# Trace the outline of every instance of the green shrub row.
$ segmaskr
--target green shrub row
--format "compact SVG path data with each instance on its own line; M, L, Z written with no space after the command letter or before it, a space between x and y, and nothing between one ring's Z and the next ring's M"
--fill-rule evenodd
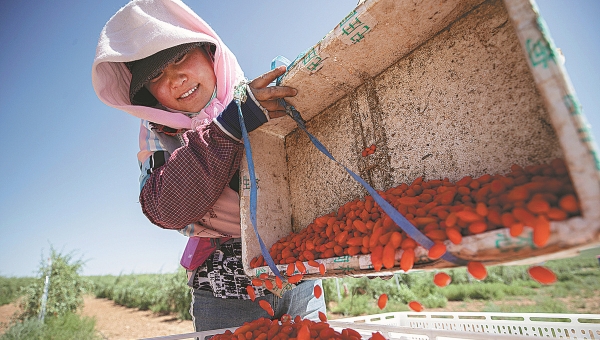
M161 314L176 313L180 319L188 320L191 319L189 312L191 301L190 289L187 285L187 279L185 270L181 269L175 273L161 274L147 274L92 276L88 277L93 283L93 291L96 297L109 299L120 305L132 308L137 308L141 310L149 310Z

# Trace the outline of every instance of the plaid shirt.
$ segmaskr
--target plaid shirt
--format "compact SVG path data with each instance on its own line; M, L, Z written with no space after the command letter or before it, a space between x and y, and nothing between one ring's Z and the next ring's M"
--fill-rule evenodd
M198 130L189 130L182 135L184 145L173 152L166 163L153 171L143 186L140 196L140 202L144 213L152 223L167 229L181 229L190 224L201 220L218 199L223 190L239 167L243 153L243 145L230 137L219 128L213 121L196 129Z

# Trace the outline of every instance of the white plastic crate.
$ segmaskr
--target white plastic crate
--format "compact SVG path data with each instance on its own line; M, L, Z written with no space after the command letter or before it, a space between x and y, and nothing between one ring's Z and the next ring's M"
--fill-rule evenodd
M379 332L388 339L417 340L425 340L498 339L515 340L537 338L590 339L600 339L600 314L560 314L538 313L506 313L462 312L393 312L333 320L328 322L337 332L349 327L361 333L364 339L369 339L374 332ZM172 340L193 339L197 337L201 339L210 336L224 333L227 329L216 330L144 339L145 340ZM236 328L228 328L233 332Z
M506 174L513 163L523 166L546 163L557 157L565 160L581 205L581 216L551 223L551 236L544 248L533 245L531 228L518 238L511 237L505 228L463 238L462 245L446 243L448 251L459 258L493 264L527 260L531 263L542 261L534 257L562 254L600 241L600 161L572 86L533 0L451 0L445 1L365 0L290 68L282 83L299 89L298 96L289 100L302 114L308 130L330 150L332 155L366 180L375 189L384 190L402 183L411 183L415 178L460 180L465 175ZM289 117L268 122L250 135L258 184L257 226L267 248L288 234L306 227L316 217L335 211L343 204L366 195L366 191L338 166L319 152ZM249 217L249 174L243 161L241 172L243 193L241 199L243 258L246 274L253 276L270 271L269 267L249 268L251 259L261 254ZM374 274L369 254L322 259L329 276ZM417 247L415 269L454 267L453 263L429 260L426 249ZM361 158L363 147L377 144L377 154ZM307 279L321 277L316 268L308 267Z
M363 334L379 330L387 339L425 340L444 339L528 339L535 337L574 339L600 339L600 314L560 314L538 313L502 313L456 312L393 312L366 316L348 318L329 321L332 326L345 328L349 327L358 330Z

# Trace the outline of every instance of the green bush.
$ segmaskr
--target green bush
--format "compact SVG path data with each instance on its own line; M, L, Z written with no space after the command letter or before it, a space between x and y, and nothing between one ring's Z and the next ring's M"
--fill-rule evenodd
M419 274L411 277L405 273L401 277L404 283L406 281L406 286L413 292L416 297L411 299L422 299L428 296L437 294L439 292L439 288L433 282L433 277L434 273L430 272L417 273ZM401 299L407 302L411 301L409 297Z
M46 276L50 274L50 283L48 293L46 308L46 315L60 316L69 313L75 313L83 304L83 294L89 286L89 281L79 275L84 263L82 260L74 260L72 253L64 255L51 248L51 252L50 257L52 262L49 266L43 259L41 262L38 277L32 280L31 284L23 289L23 299L19 302L22 312L18 319L24 320L29 318L38 316L41 308L41 299L43 294Z
M339 283L339 279L338 279L337 283L335 278L330 278L332 279L326 279L322 280L324 298L325 298L326 303L328 303L332 301L338 301L338 293L337 284L342 284L340 283ZM340 297L342 295L341 291L340 293Z
M25 320L17 321L12 324L6 332L1 336L0 335L0 340L7 340L36 339L43 339L45 331L45 325L40 321L36 318L30 318Z
M14 322L9 329L4 334L0 336L0 340L79 340L83 339L90 340L103 339L95 330L95 319L81 316L73 313L67 313L57 316L50 316L45 319L45 323L41 323L37 318L30 318Z
M445 296L440 294L441 293L436 293L427 296L419 300L419 301L424 307L429 308L442 308L446 307L448 300Z
M564 303L551 297L537 295L534 299L534 304L521 305L517 302L509 304L498 305L490 301L484 308L483 312L492 312L515 313L569 313L569 312Z
M502 299L506 296L519 296L535 294L535 292L527 288L518 286L514 286L498 283L486 283L480 282L467 285L462 284L460 285L450 285L441 290L442 294L450 301L463 301L468 299L481 300L497 300Z
M187 285L187 278L185 270L181 269L175 273L165 274L139 274L112 276L111 275L101 276L93 276L88 278L93 282L93 291L96 297L111 299L116 303L131 308L136 308L142 310L149 310L161 314L176 313L180 319L188 320L192 318L189 312L191 301L190 289Z
M535 290L530 287L525 287L512 284L514 285L506 285L502 287L502 291L503 290L505 295L510 296L530 296L535 295L537 294Z
M512 282L511 286L516 287L518 287L525 290L537 289L543 286L530 278L526 278L528 279L521 280L517 280Z
M392 294L392 298L406 304L411 301L419 299L418 298L416 294L416 293L407 286L405 285L401 285L399 289L394 293L396 294Z
M526 270L526 266L490 266L487 268L488 272L488 276L483 282L490 283L499 283L512 284L519 281L526 280L530 279Z
M345 316L354 316L370 314L375 314L381 312L377 305L377 300L367 295L354 295L342 300L342 302L335 306L330 308L330 312L338 314L342 314Z
M22 293L22 288L29 285L35 279L28 277L4 277L0 276L0 306L14 302Z
M455 269L451 269L445 272L451 277L451 281L453 285L460 284L468 284L472 282L473 280L469 275L466 270L465 268L457 268Z

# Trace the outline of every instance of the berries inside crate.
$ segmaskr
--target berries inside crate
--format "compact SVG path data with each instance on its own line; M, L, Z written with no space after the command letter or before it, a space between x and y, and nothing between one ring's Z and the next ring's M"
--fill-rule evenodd
M580 215L550 224L550 237L542 248L535 245L530 227L518 237L511 237L509 229L499 229L464 237L458 246L446 240L447 250L458 258L481 261L486 264L534 261L561 256L598 242L600 227L600 180L596 150L582 112L555 47L533 3L527 0L447 1L443 4L430 0L415 4L411 1L370 0L362 2L327 35L292 64L282 83L299 89L298 97L288 99L304 117L307 129L325 145L336 159L358 174L377 190L384 191L419 178L427 181L447 179L454 184L467 176L474 178L508 173L515 164L524 168L562 159L569 173L574 193L579 203ZM289 117L270 122L250 134L258 187L257 227L268 248L287 234L307 228L317 217L337 212L345 203L368 196L366 191L339 166L318 151ZM244 160L241 172L241 204L243 259L246 272L253 276L269 271L268 267L251 268L250 262L261 253L249 216L249 173ZM333 256L319 261L328 267L325 276L317 268L308 265L306 278L345 275L375 275L369 254ZM414 268L427 269L457 266L449 261L428 259L426 249L416 247ZM396 266L388 271L398 271L402 250L396 252Z

